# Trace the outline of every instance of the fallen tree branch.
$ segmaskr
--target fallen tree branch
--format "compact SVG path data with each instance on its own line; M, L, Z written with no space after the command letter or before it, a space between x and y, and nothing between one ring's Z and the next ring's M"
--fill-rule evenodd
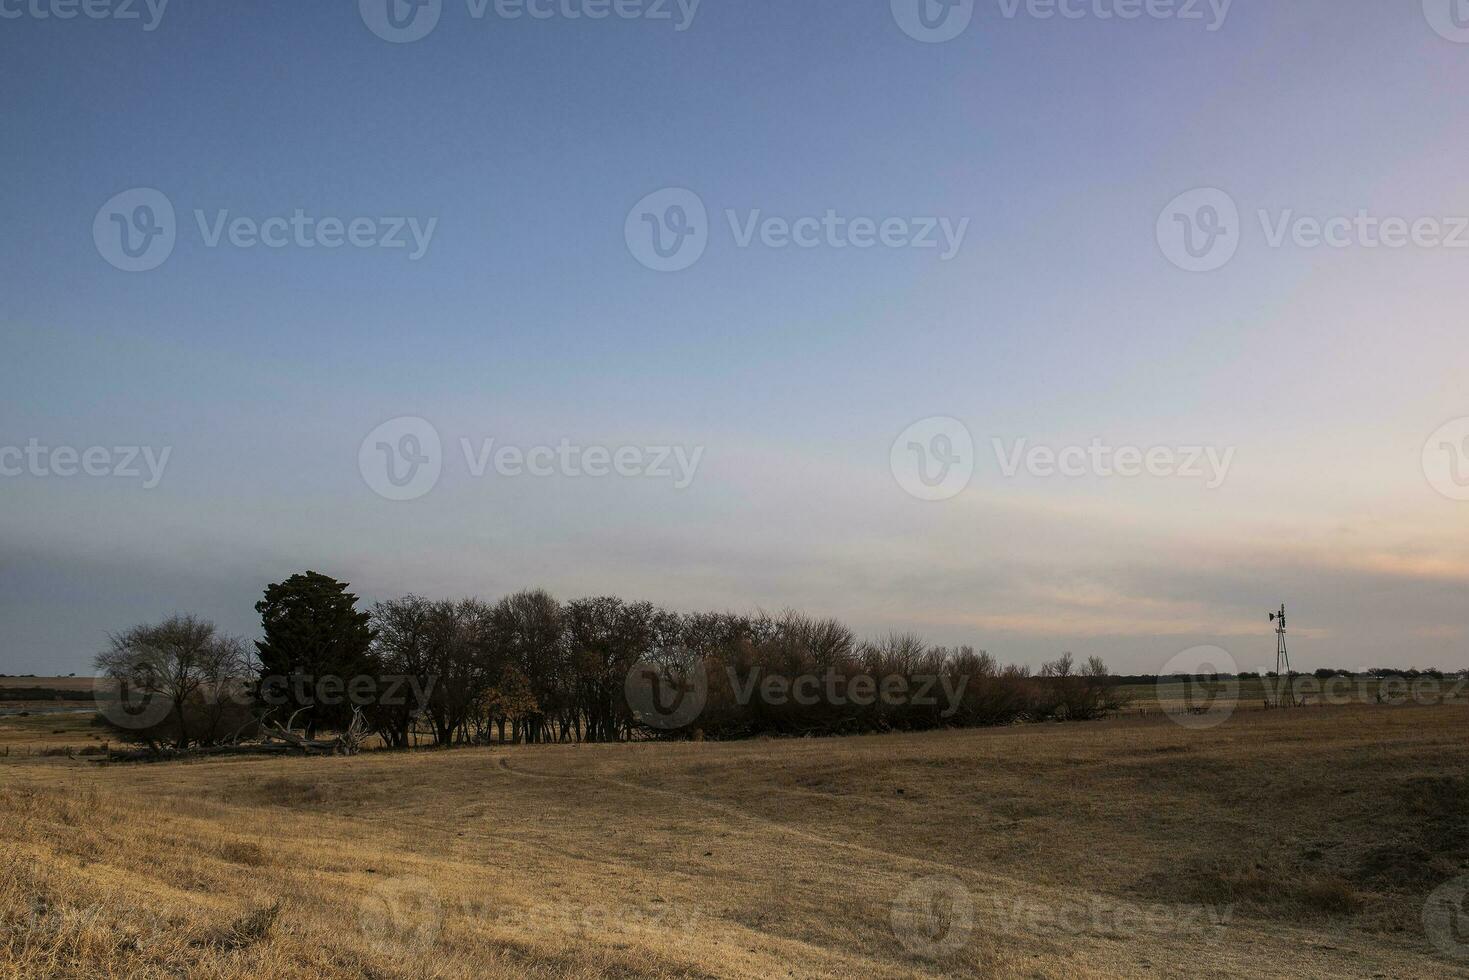
M243 755L354 755L360 752L367 733L367 728L360 709L354 709L353 718L347 730L330 739L310 739L291 730L301 711L295 712L284 727L267 723L270 711L260 719L261 742L242 744L236 742L183 749L159 748L122 752L112 751L98 762L167 761L197 757Z

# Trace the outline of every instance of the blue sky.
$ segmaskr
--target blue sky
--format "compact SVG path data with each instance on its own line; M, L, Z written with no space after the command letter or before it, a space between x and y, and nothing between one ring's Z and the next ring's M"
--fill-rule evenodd
M1269 248L1257 212L1446 219L1469 213L1464 171L1469 46L1437 34L1421 3L1235 2L1217 31L1179 18L1101 19L1115 0L1088 0L1079 19L1043 19L979 0L970 28L944 44L907 37L887 2L703 0L686 31L667 20L473 17L464 0L447 0L431 34L402 45L375 36L354 3L168 3L159 22L36 18L32 1L0 0L0 57L5 65L0 254L0 446L171 447L158 487L119 477L0 475L0 671L83 670L109 630L189 609L249 637L263 586L308 566L351 580L364 596L486 594L542 584L563 597L611 592L688 609L798 606L873 633L902 628L1031 664L1067 648L1142 672L1197 644L1222 644L1247 669L1274 659L1265 610L1292 601L1305 664L1464 666L1465 503L1437 492L1421 461L1426 439L1447 421L1466 417L1464 315L1469 249ZM698 475L686 489L658 479L473 476L459 448L463 438L502 444L703 447ZM1054 445L1210 446L1235 450L1228 478L1214 490L1189 477L1004 476L993 441ZM740 248L725 212L744 218L759 215L968 220L957 256L916 248ZM209 247L194 212L263 221L299 210L315 218L437 220L427 250ZM1221 188L1242 212L1239 253L1220 270L1190 274L1170 262L1154 231L1168 202L1194 188ZM442 478L419 500L386 501L363 479L358 448L375 426L405 415L428 420L443 440ZM976 444L972 479L950 500L917 501L891 472L890 447L909 425L932 416L961 420ZM623 233L634 205L664 187L692 190L708 209L709 248L689 269L665 274L641 266ZM177 245L158 268L131 274L108 264L91 233L100 208L133 187L159 190L177 211Z

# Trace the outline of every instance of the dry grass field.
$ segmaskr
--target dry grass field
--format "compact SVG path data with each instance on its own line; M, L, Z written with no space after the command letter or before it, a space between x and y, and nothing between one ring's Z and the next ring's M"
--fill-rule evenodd
M42 676L29 675L25 676L0 676L0 690L42 688L66 692L90 694L94 686L94 678L90 676Z
M1311 676L1293 677L1290 694L1298 701L1304 699L1308 706L1378 703L1379 696L1388 705L1454 703L1469 705L1469 680L1460 677L1382 680L1368 677L1354 677L1324 682ZM1256 677L1240 679L1231 684L1219 681L1190 684L1179 681L1121 685L1118 690L1130 711L1182 710L1188 700L1233 699L1241 710L1259 710L1265 702L1274 702L1280 693L1277 682Z
M1469 869L1469 707L1449 705L1241 712L1220 728L1194 732L1158 715L1100 722L902 736L708 743L486 748L319 759L238 758L151 765L106 765L31 752L0 759L0 975L76 977L1099 977L1385 977L1465 975L1425 938L1420 914L1429 891ZM0 744L29 744L20 719L0 718Z

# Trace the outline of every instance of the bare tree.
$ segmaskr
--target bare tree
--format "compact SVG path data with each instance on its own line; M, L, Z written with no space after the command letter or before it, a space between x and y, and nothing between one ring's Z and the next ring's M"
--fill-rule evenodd
M217 734L223 711L250 666L242 640L220 634L213 623L190 615L176 615L158 624L134 626L122 633L109 635L109 647L95 658L95 667L125 690L167 703L169 711L156 722L132 732L151 747L170 739L178 750L186 749L192 742L212 740Z
M1105 717L1108 713L1119 709L1123 702L1116 694L1116 686L1105 664L1099 657L1091 656L1081 670L1077 671L1073 654L1067 651L1058 660L1044 664L1040 676L1046 692L1041 698L1037 714L1062 720L1085 721Z
M464 729L493 681L488 664L490 608L478 600L466 599L457 602L445 601L432 603L426 629L428 661L434 684L426 708L438 745L449 746Z
M527 742L551 741L551 720L564 715L572 702L572 680L563 636L564 626L561 604L544 590L531 590L508 596L492 607L488 632L489 653L498 662L517 671L524 679L534 697L535 713L511 719L514 738L524 737Z
M382 673L413 680L417 690L430 691L435 687L430 639L430 624L434 616L434 603L415 594L377 603L372 610L373 637L371 651L374 666ZM409 734L418 713L427 706L397 696L391 704L380 700L368 707L368 720L388 747L403 748L409 745Z

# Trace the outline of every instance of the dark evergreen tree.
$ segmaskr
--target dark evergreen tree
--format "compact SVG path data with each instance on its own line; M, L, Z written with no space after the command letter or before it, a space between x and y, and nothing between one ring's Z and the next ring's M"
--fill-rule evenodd
M346 696L346 685L356 676L375 674L370 647L373 636L369 613L356 611L357 596L347 591L349 585L313 571L293 575L284 582L269 585L255 608L261 614L264 639L256 642L262 678L278 696L283 690L289 703L282 709L288 716L299 708L308 707L299 720L312 730L323 725L341 726L349 720L353 709ZM317 694L325 692L330 700L341 699L339 704L321 704Z

